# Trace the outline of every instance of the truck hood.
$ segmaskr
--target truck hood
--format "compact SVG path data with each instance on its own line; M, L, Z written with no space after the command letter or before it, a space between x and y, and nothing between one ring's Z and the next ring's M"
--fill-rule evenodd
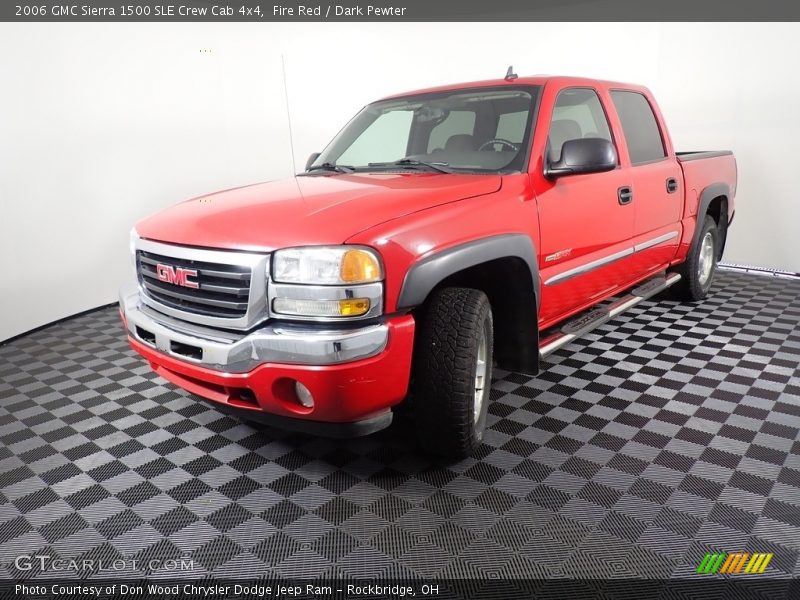
M145 219L136 225L137 232L143 238L177 244L216 248L255 251L271 251L278 248L298 245L339 244L361 231L399 217L447 203L496 192L501 186L503 177L496 175L475 175L412 173L360 173L300 177L227 190L185 201Z

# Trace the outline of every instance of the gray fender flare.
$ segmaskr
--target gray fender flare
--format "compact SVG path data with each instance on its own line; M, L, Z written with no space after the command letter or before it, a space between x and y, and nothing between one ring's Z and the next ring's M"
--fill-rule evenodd
M513 257L523 260L530 270L537 306L540 295L540 282L537 255L531 238L524 234L503 234L469 242L443 250L412 265L405 277L400 293L397 305L398 309L410 309L423 303L429 294L441 281L462 270L497 259Z

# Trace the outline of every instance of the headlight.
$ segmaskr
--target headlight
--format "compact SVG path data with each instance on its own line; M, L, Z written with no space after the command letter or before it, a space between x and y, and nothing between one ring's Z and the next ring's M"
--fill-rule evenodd
M376 282L383 278L382 268L377 254L367 248L339 247L315 247L293 248L276 251L273 256L273 280L282 283L325 285L358 284Z
M274 252L271 261L272 282L268 288L268 298L271 314L279 318L283 316L294 319L321 321L334 321L344 319L370 319L381 315L383 304L383 272L379 255L369 248L343 245L289 248Z

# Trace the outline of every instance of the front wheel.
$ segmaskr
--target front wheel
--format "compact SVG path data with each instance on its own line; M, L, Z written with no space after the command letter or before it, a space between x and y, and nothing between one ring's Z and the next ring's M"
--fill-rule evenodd
M719 231L716 223L712 217L706 216L703 222L699 237L690 250L685 262L678 267L677 272L681 275L681 279L673 288L679 299L690 301L699 301L706 297L711 286L716 271L719 252Z
M463 458L470 455L481 442L485 426L491 383L493 348L493 324L491 308L488 298L482 291L468 288L444 288L434 292L424 308L417 324L417 341L415 345L413 383L411 399L413 417L421 444L429 453L455 458Z

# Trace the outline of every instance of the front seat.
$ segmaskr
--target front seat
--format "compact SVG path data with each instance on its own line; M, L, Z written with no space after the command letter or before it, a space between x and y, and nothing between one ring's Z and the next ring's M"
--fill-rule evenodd
M577 121L570 119L560 119L552 121L548 138L549 158L551 162L556 162L560 159L563 143L569 140L582 138L581 129Z

